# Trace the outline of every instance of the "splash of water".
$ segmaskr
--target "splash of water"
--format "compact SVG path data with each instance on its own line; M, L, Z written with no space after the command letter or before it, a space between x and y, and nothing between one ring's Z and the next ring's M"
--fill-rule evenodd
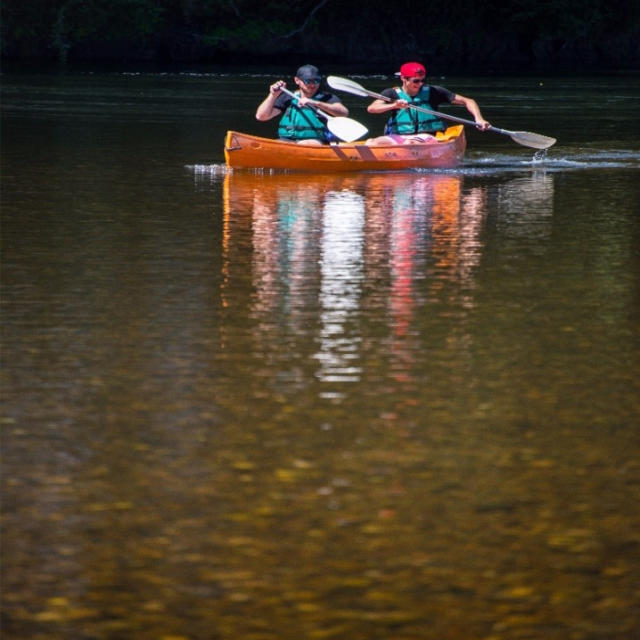
M540 164L544 163L547 157L547 155L548 149L540 149L535 152L533 156L533 163L536 164Z

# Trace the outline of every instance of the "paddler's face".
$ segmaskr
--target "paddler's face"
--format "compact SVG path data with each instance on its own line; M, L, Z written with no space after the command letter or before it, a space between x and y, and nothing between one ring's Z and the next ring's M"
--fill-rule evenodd
M305 81L295 76L294 80L297 85L300 89L303 95L309 98L313 96L318 91L320 80L317 78L310 78Z
M412 77L402 77L403 84L403 88L404 92L411 96L415 96L419 92L426 80L424 76L416 76Z

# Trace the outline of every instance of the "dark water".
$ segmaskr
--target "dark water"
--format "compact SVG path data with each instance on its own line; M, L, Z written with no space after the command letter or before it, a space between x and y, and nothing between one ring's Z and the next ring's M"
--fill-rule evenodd
M479 101L487 118L498 126L556 136L559 143L542 159L503 136L470 131L467 161L455 171L336 176L227 173L222 164L222 141L226 128L272 136L275 126L250 119L272 76L208 74L3 75L2 168L2 482L2 636L7 638L114 639L517 639L600 640L640 638L639 387L640 254L640 91L636 78L446 78L439 82ZM345 97L353 117L377 128L356 97ZM357 80L376 91L389 81L365 76Z

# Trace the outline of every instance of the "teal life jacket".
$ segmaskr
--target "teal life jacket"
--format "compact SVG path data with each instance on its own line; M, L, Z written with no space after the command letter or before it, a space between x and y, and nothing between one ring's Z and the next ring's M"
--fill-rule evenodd
M386 125L385 134L400 134L433 133L437 131L443 131L447 128L443 121L434 115L409 108L395 110ZM395 88L398 98L406 100L409 104L430 109L434 108L429 103L430 91L430 86L423 86L416 96L411 97L400 88Z
M281 138L297 140L310 139L319 139L325 141L327 140L327 130L326 125L314 111L308 107L301 107L296 100L292 99L280 120L278 128L278 137ZM313 99L320 101L326 95L320 92L314 95ZM297 91L296 96L301 95Z

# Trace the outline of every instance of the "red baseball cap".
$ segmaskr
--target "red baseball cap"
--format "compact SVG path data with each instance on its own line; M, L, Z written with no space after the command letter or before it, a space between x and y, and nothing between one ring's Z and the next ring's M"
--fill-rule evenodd
M400 69L399 75L403 77L422 76L426 76L426 71L425 67L421 64L416 62L409 62L402 65Z

